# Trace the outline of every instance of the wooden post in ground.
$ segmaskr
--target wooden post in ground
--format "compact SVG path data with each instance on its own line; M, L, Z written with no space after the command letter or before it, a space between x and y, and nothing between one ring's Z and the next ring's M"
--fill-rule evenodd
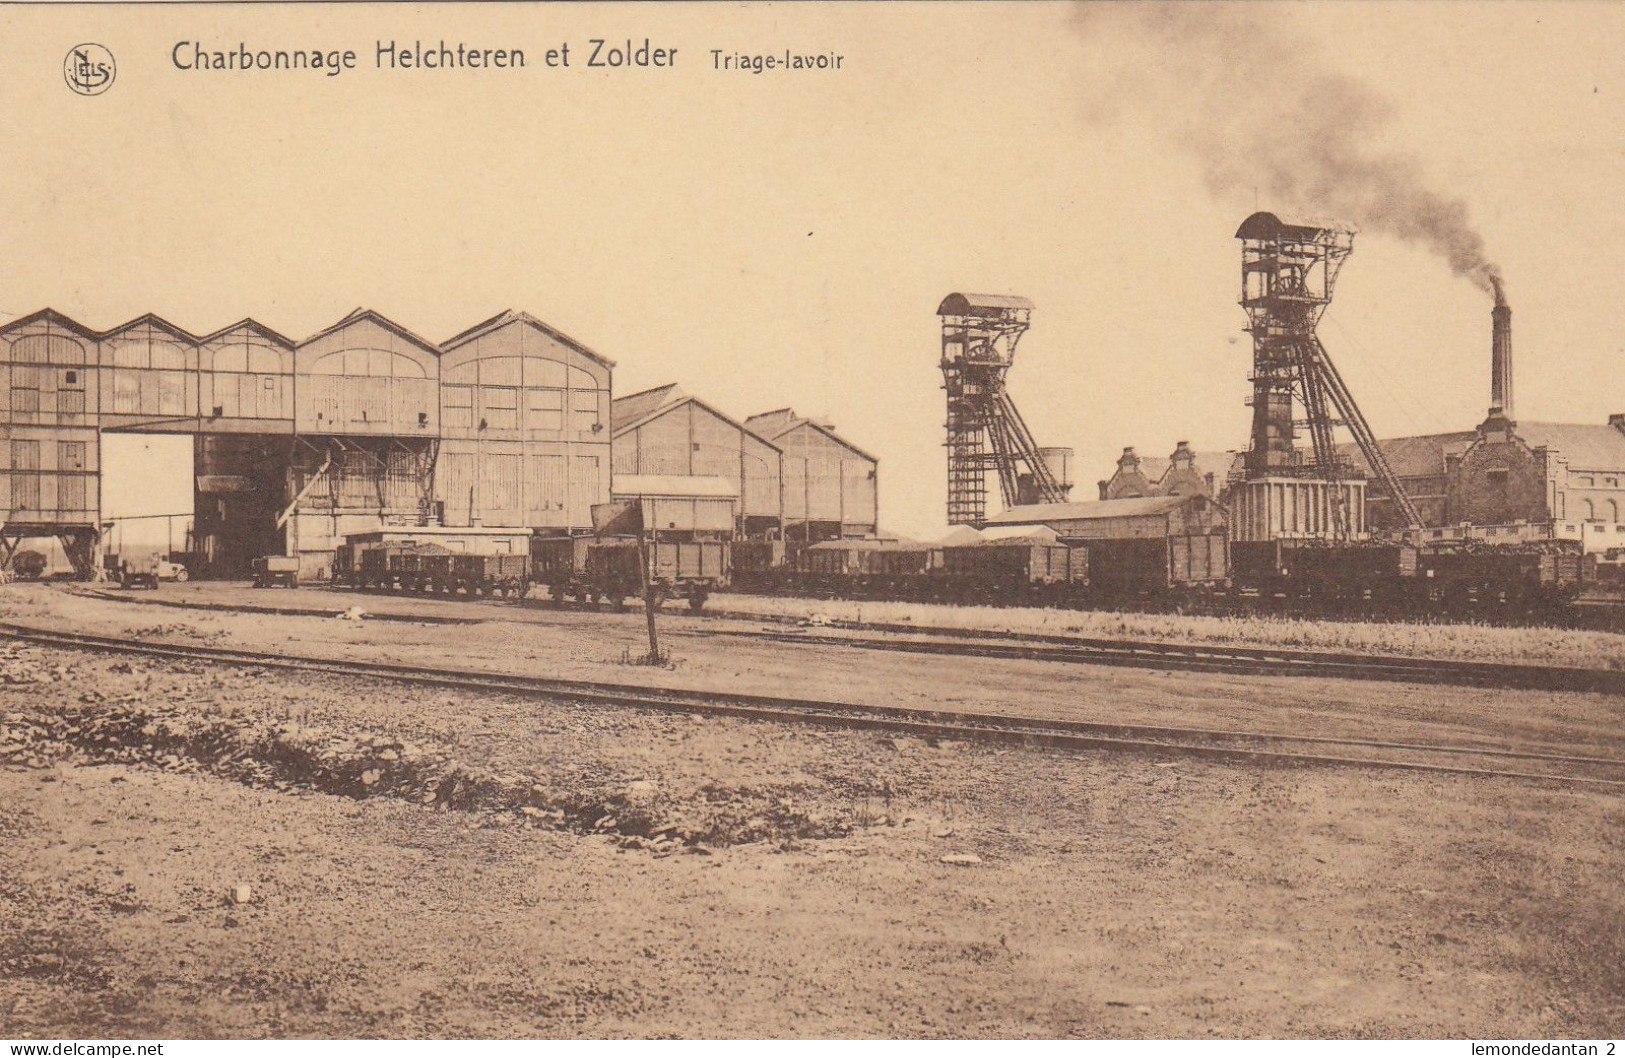
M656 623L656 607L654 579L651 572L652 548L650 544L651 530L639 527L639 563L646 615L646 619L649 643L649 662L654 663L659 661L660 656ZM641 497L638 502L642 503Z

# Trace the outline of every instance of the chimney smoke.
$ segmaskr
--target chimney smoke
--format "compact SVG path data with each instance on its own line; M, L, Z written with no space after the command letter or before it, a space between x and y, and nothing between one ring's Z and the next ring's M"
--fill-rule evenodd
M1510 419L1514 417L1513 400L1511 310L1502 295L1501 284L1495 283L1496 304L1492 311L1492 367L1491 406L1500 409L1503 415Z
M1284 11L1262 5L1141 2L1129 4L1085 3L1073 9L1084 49L1085 119L1096 124L1120 121L1132 113L1148 121L1136 134L1154 131L1196 159L1211 191L1226 202L1258 210L1260 197L1284 215L1329 217L1424 246L1447 262L1451 270L1488 292L1501 277L1464 200L1434 186L1420 157L1396 145L1394 101L1371 81L1342 70L1300 33L1290 30Z

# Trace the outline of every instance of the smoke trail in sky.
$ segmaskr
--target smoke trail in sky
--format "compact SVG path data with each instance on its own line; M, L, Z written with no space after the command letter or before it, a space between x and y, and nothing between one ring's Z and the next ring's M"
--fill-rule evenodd
M1270 13L1255 6L1230 3L1092 3L1079 6L1075 22L1090 46L1112 70L1093 69L1086 113L1092 121L1150 120L1163 126L1172 138L1196 157L1214 194L1249 202L1254 194L1291 220L1324 217L1418 243L1445 259L1451 269L1499 298L1502 279L1462 199L1431 187L1417 155L1392 145L1389 123L1393 110L1386 96L1364 80L1336 70L1325 54L1271 21Z

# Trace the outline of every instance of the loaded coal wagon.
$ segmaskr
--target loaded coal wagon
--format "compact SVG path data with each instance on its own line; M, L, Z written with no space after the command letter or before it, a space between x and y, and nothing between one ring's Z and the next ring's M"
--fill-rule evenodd
M1276 539L1268 541L1239 541L1231 544L1232 571L1235 584L1257 594L1260 604L1266 607L1306 608L1329 611L1401 611L1413 608L1420 598L1418 550L1413 546L1383 542Z
M370 589L385 589L447 594L523 596L530 586L529 529L429 526L425 527L388 527L347 535L336 553L332 576L336 585Z
M1081 605L1089 585L1090 556L1085 549L1067 546L1059 540L1055 531L1043 526L989 527L976 542L942 546L940 572L934 579L933 600L979 605Z
M1452 615L1537 613L1565 606L1596 579L1596 556L1581 554L1577 548L1555 541L1542 545L1460 545L1447 548L1423 550L1420 559L1420 584L1427 604L1450 611Z

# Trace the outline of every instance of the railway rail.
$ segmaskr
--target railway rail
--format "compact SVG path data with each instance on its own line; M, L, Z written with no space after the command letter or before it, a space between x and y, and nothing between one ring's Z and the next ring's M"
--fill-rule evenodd
M344 611L329 607L259 605L243 603L223 603L194 600L180 600L151 595L139 596L118 590L105 590L94 588L68 588L68 593L82 597L138 605L153 605L218 612L247 613L286 616L308 616L329 618ZM467 625L484 623L490 618L439 614L417 614L368 611L365 616L370 620L407 623L451 625ZM430 603L443 601L430 598Z
M938 629L887 623L854 624L838 622L831 627L894 634L893 638L786 631L708 629L702 633L679 631L680 635L725 636L800 645L813 645L993 659L1043 661L1250 676L1294 676L1507 689L1602 693L1625 696L1625 670L1420 658L1402 656L1206 644L1089 638L965 629ZM80 594L120 601L227 612L279 613L330 617L334 611L308 607L286 608L132 597L91 590ZM435 615L369 614L372 619L430 623L476 623L481 619ZM698 618L709 621L721 618L790 624L790 620L723 611Z
M1055 638L1037 642L988 642L982 639L932 632L929 639L882 638L782 632L716 630L708 634L754 638L780 642L931 654L1265 676L1298 676L1511 689L1598 692L1625 696L1625 670L1425 659L1391 655L1346 654L1202 644L1184 644L1141 641ZM916 636L922 629L905 629ZM885 630L903 632L904 626ZM995 639L1010 638L994 632Z
M0 640L58 648L371 679L468 691L784 723L891 732L933 740L956 740L1070 751L1117 751L1140 755L1276 766L1326 766L1476 776L1625 793L1625 758L1558 751L1561 747L1365 739L1266 732L1030 718L997 714L884 707L809 699L688 690L328 658L146 640L130 640L0 622Z

